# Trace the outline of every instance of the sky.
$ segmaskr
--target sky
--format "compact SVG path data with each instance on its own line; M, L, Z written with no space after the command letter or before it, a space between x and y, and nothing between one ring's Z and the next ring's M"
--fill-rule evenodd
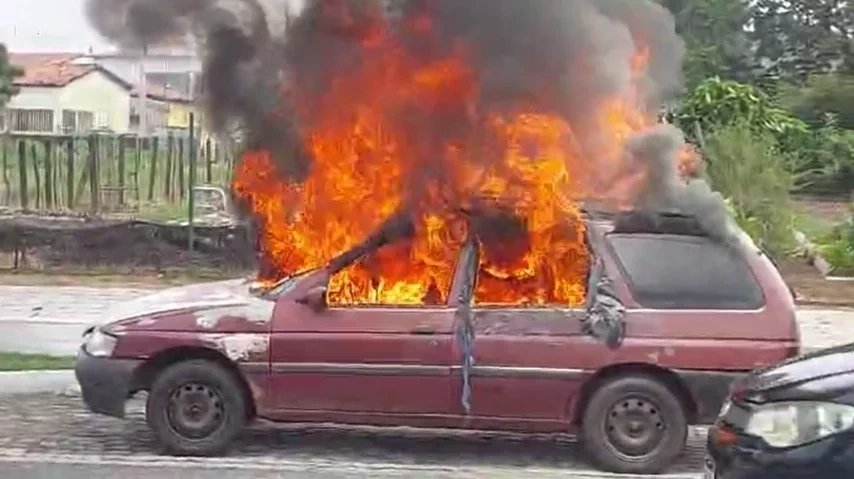
M87 53L91 48L95 53L113 50L112 46L93 29L89 25L84 12L85 0L0 0L0 43L5 43L11 52L60 52ZM302 0L288 0L295 6L302 4ZM276 3L281 0L264 0Z
M86 53L91 47L96 53L112 50L110 43L106 41L89 25L84 12L85 0L0 0L0 42L5 43L11 52L63 52Z

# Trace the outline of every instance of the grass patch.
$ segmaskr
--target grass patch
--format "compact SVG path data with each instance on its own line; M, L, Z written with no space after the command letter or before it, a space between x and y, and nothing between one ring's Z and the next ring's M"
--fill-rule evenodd
M833 221L814 214L799 211L794 214L794 225L796 229L804 233L808 239L815 241L820 240L829 236L836 225Z
M72 356L54 356L34 354L10 353L0 353L0 371L16 371L39 370L66 370L74 368L75 358Z

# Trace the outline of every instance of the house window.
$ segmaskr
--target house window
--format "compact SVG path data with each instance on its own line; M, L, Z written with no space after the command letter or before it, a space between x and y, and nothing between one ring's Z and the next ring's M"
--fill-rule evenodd
M9 124L11 132L49 133L53 132L54 113L52 110L30 109L11 109L8 111L9 117Z
M94 115L90 112L70 110L63 110L62 115L62 129L64 134L87 133L92 130L94 119Z
M82 111L77 113L77 129L78 133L88 133L93 129L94 125L94 114L91 112L86 112Z

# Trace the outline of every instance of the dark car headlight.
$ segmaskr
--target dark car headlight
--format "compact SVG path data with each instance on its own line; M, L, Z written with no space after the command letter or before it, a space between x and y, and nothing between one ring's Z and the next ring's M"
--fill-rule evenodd
M111 356L117 343L117 338L104 332L99 328L95 328L84 337L84 349L89 355L97 357L107 357Z
M770 446L778 448L794 447L816 441L854 428L854 407L841 404L825 402L809 402L796 402L774 403L761 406L753 410L744 429L747 434L761 438Z

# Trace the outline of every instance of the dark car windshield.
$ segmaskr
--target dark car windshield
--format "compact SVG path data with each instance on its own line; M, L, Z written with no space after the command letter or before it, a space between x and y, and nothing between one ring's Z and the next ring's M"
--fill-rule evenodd
M743 310L760 308L764 302L762 292L744 259L739 253L731 248L707 238L691 236L644 234L613 234L608 236L608 242L615 253L627 278L634 297L642 307L662 309L730 309Z

